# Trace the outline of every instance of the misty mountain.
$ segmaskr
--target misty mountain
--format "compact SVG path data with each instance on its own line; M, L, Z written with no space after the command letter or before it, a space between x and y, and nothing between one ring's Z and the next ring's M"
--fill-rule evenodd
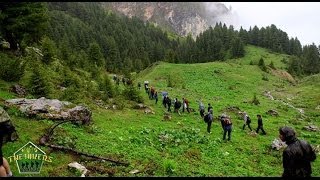
M147 21L152 22L168 30L176 33L182 36L186 36L190 33L195 38L199 34L204 31L210 26L214 26L216 23L221 21L224 17L229 16L231 12L224 4L217 2L150 2L102 2L103 7L107 10L113 11L119 14L123 14L129 17L135 16L141 19L146 22Z

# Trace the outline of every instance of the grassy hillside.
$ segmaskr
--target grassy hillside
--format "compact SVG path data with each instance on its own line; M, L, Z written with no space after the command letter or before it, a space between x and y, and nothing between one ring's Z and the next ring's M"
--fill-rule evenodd
M263 58L266 65L269 65L271 62L272 61L277 68L281 69L285 69L286 65L285 62L288 62L290 56L285 54L281 54L272 52L271 51L260 47L249 45L245 47L246 54L245 57L237 59L231 59L227 61L230 62L234 62L240 64L249 65L250 63L251 62L256 65L259 63L260 58Z
M319 126L319 110L315 109L319 104L320 78L316 76L305 78L300 83L293 85L280 76L276 76L261 71L257 65L249 65L251 60L259 60L262 55L266 56L265 61L273 61L277 68L283 68L284 64L281 61L284 56L270 53L262 49L248 46L248 54L244 58L230 61L198 64L179 64L159 63L142 72L136 76L135 84L146 80L159 91L168 91L171 98L187 98L190 102L190 106L197 110L198 106L196 100L201 99L204 104L212 103L215 117L226 111L232 117L233 123L232 139L229 143L222 141L222 129L220 123L215 119L212 125L212 134L206 133L206 125L197 112L177 114L173 113L171 121L163 121L164 107L162 107L160 93L158 105L154 100L149 100L143 89L139 90L145 100L145 104L152 108L155 114L145 114L143 110L133 110L131 102L124 102L126 108L119 110L104 109L93 105L93 124L85 127L66 124L59 126L55 132L55 143L65 145L84 152L129 162L130 166L116 166L106 162L96 161L41 147L48 155L53 157L53 163L44 163L41 174L28 176L79 176L79 174L67 169L67 164L73 161L79 162L91 170L89 176L252 176L280 176L282 172L282 152L270 149L272 141L278 137L278 127L285 125L289 125L295 128L299 137L306 140L315 146L320 144L319 133L306 131L301 128L309 123ZM20 116L16 110L8 110L20 137L18 141L4 145L3 150L5 158L10 156L21 147L29 141L36 143L47 127L54 123L48 120L37 121ZM257 125L256 114L262 114L267 135L250 136L248 128L242 130L243 121L234 114L225 110L229 106L236 106L250 115L253 120L251 126L255 129ZM15 96L7 91L9 85L1 81L0 97L6 100ZM313 164L313 176L320 176L320 162L318 158ZM301 116L297 110L285 105L281 101L289 102L296 107L305 109L305 115ZM14 162L10 162L14 176L26 176L19 173ZM279 111L279 117L268 116L265 112L271 109ZM272 101L263 95L263 91L270 91L277 100ZM261 104L257 105L250 103L255 95ZM136 169L141 172L134 175L128 172ZM168 87L169 78L173 87ZM265 75L268 81L262 79Z

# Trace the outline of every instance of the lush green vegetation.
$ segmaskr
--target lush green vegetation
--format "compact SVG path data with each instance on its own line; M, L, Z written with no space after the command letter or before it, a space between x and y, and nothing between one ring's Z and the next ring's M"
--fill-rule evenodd
M124 110L108 110L98 107L92 103L93 115L93 124L85 127L68 124L61 125L55 132L54 143L71 147L85 152L130 162L128 167L110 165L106 162L92 161L83 157L77 157L66 153L58 152L42 147L44 151L54 158L53 163L45 163L39 176L77 176L75 172L67 170L67 164L73 160L78 161L88 167L100 167L100 171L92 171L90 175L95 176L134 176L128 172L135 169L141 170L136 176L280 176L282 171L281 156L281 151L272 150L270 147L273 140L278 137L278 127L285 125L293 126L297 131L299 137L308 141L314 146L319 144L319 133L306 131L301 128L309 123L319 126L318 117L320 113L315 108L319 99L319 87L315 85L319 80L318 76L302 79L300 84L294 86L282 77L268 74L269 81L262 80L264 72L256 65L242 65L232 62L218 62L213 63L191 64L178 64L160 63L147 69L136 76L135 83L147 80L160 92L164 90L169 92L170 97L181 99L185 97L189 100L192 108L197 109L198 105L196 101L200 98L205 104L212 103L215 117L226 111L231 116L233 121L232 141L228 142L222 141L222 131L220 123L215 119L212 128L212 134L206 133L206 125L197 112L177 114L172 114L172 121L163 121L164 108L161 104L161 98L156 106L154 100L149 100L143 89L138 92L144 98L145 104L154 110L156 114L144 114L143 110L132 110L133 102L123 101ZM54 123L47 120L39 121L27 119L12 110L9 112L20 136L18 141L6 144L3 148L6 156L11 155L28 141L36 142L45 129ZM262 114L267 135L249 136L249 129L242 131L242 120L238 118L236 113L229 112L225 109L231 106L236 106L243 110L247 111L253 120L252 127L256 129L257 123L255 114ZM262 95L265 90L271 91L275 98L291 103L295 106L304 108L306 117L300 116L297 110L291 108L278 101L273 101ZM256 51L274 58L265 61L273 60L277 69L282 58L259 48L249 47L249 51ZM6 99L13 97L4 87L1 91L1 98ZM279 117L268 116L265 112L273 108L279 112ZM318 160L313 165L313 176L320 176ZM260 103L258 106L251 103L255 94ZM15 175L20 177L14 163L11 163ZM168 88L168 77L171 77L173 87ZM249 59L252 57L244 57L243 60ZM119 88L124 89L121 83ZM291 97L292 101L286 100Z
M115 166L107 162L96 161L43 147L44 151L55 160L51 163L45 163L39 176L78 176L79 174L68 169L67 164L74 160L80 162L90 169L90 176L133 176L130 171L136 169L142 171L136 176L280 176L282 171L281 160L281 152L270 149L271 141L278 137L278 128L283 125L294 126L299 136L315 145L319 144L319 135L315 132L307 132L301 128L309 123L319 126L319 74L320 68L318 49L315 45L309 45L302 48L297 39L289 40L286 34L272 25L263 29L254 28L249 30L234 31L232 26L228 27L220 23L204 32L194 41L190 36L182 38L135 18L122 17L103 10L98 3L71 3L53 2L51 3L1 3L0 24L1 40L10 42L10 48L1 46L0 59L0 105L4 105L4 100L17 97L9 91L11 85L19 83L28 89L28 98L45 97L85 104L93 110L93 124L86 126L63 124L56 129L52 142L58 145L64 145L80 151L129 162L129 167ZM165 110L162 106L160 92L158 104L148 99L144 90L137 91L136 84L147 80L159 91L168 91L171 98L188 99L192 108L197 109L197 100L201 99L205 104L209 103L213 104L215 117L226 111L233 118L234 128L231 142L223 142L221 124L215 119L210 136L206 131L206 126L197 111L180 115L172 114L172 121L162 121ZM54 122L47 120L40 121L26 118L15 109L9 109L9 113L20 137L17 141L3 146L4 157L8 157L29 141L37 143L40 137ZM257 125L255 114L262 114L268 135L254 137L241 130L242 122L235 113L225 110L233 105L249 113L253 120L252 127ZM111 72L134 80L134 86L116 85L111 79ZM131 109L138 102L142 102L152 108L155 114L145 114L143 110ZM313 176L320 176L318 159L313 165ZM272 108L279 112L280 117L272 117L265 113ZM95 104L100 99L107 107L118 106L117 110L103 108ZM263 95L264 91L270 91L276 100L272 101ZM284 103L305 109L305 114L301 116L297 110ZM15 176L20 176L14 162L10 162ZM287 68L297 79L286 72ZM17 11L24 12L16 17ZM253 100L260 104L254 105Z

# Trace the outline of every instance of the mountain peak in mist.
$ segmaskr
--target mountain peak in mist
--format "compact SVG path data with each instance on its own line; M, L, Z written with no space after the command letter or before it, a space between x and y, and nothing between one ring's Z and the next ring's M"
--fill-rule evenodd
M223 23L230 24L231 11L224 4L217 2L102 2L104 8L112 10L117 13L123 14L129 17L135 16L145 21L152 22L170 31L176 32L178 34L182 36L186 36L190 34L195 38L199 34L207 29L208 27L213 26L217 23L221 22Z

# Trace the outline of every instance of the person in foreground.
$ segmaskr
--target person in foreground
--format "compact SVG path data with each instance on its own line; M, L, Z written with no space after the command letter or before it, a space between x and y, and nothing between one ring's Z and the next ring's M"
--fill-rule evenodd
M279 138L287 144L288 146L284 149L283 154L283 168L284 170L282 176L283 178L294 177L311 177L312 172L311 163L313 161L316 159L316 154L315 152L309 143L305 141L297 139L295 131L291 128L286 126L284 127L280 127L279 130Z

